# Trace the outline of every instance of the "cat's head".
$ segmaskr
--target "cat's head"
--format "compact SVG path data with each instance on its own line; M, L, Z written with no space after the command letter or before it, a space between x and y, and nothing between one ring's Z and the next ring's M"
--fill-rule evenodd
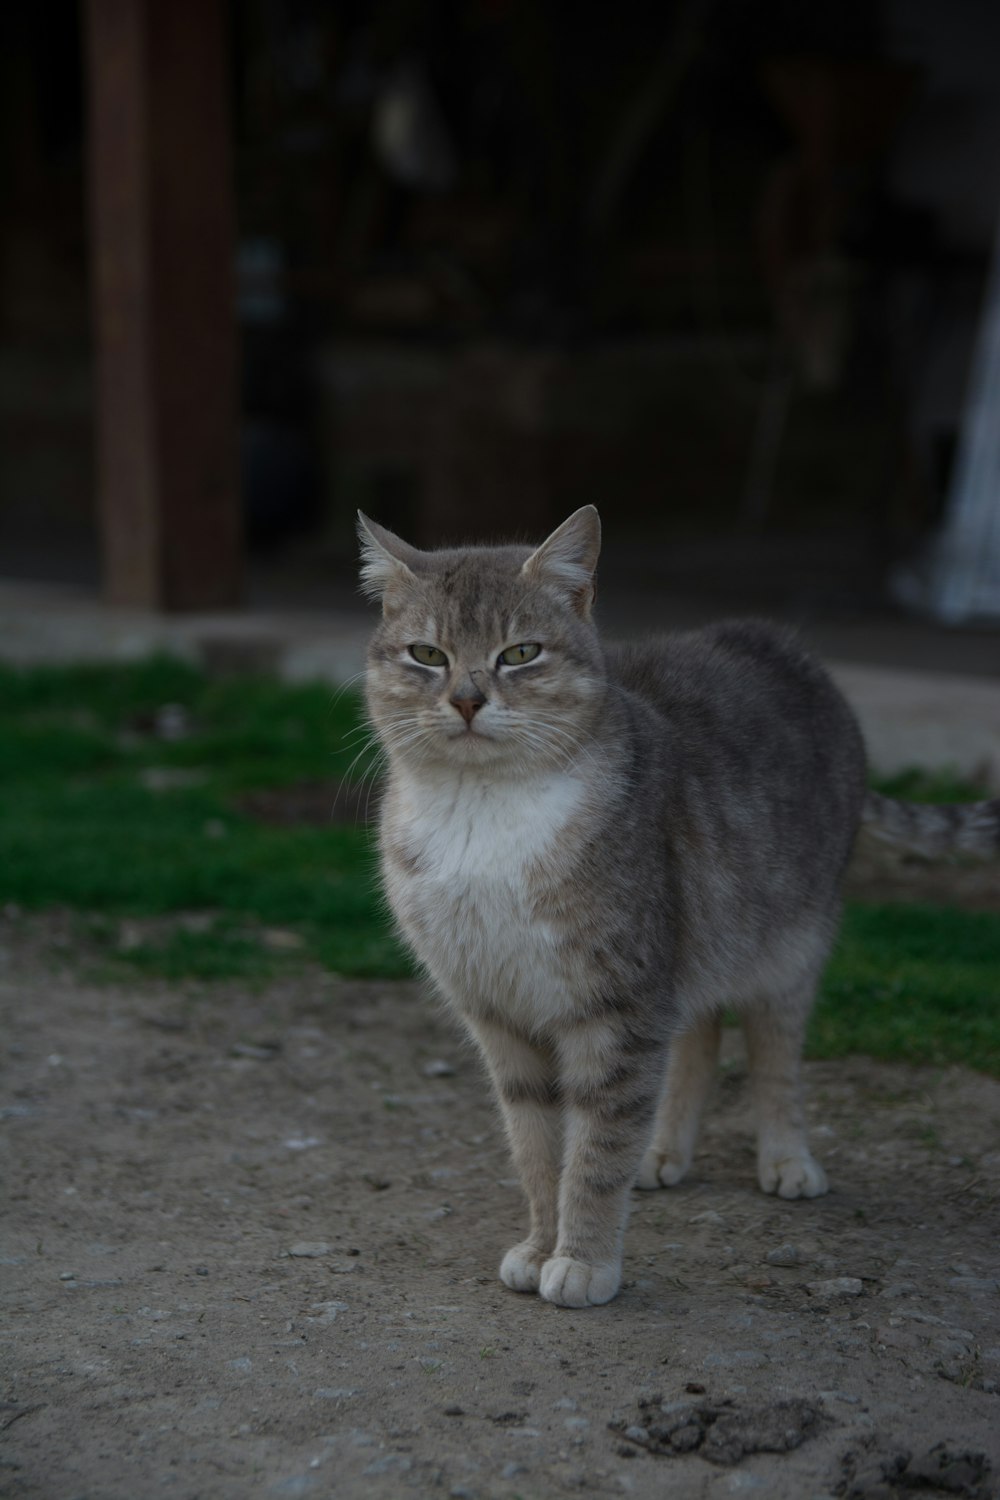
M367 697L371 721L392 757L415 764L517 771L567 765L591 732L605 696L604 664L591 616L600 534L598 511L587 505L573 514L538 548L511 546L420 551L360 514L363 588L382 603L383 615L368 654Z

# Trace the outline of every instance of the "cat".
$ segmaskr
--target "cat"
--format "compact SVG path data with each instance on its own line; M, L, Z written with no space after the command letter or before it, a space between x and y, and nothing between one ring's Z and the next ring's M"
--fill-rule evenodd
M388 760L379 836L384 886L394 917L418 959L479 1047L500 1104L511 1151L528 1200L528 1235L504 1255L499 1274L506 1286L570 1308L606 1303L618 1292L630 1189L675 1185L687 1172L717 1059L722 1011L735 1007L745 1027L756 1117L758 1184L783 1198L816 1197L828 1189L823 1169L809 1151L799 1087L804 1031L818 978L838 926L841 881L860 822L930 848L994 849L1000 842L1000 801L959 809L916 809L866 792L866 755L854 716L827 673L782 629L755 621L732 621L623 648L603 648L591 616L601 531L597 510L585 505L535 548L508 546L419 551L361 514L362 585L383 607L367 658L367 714Z

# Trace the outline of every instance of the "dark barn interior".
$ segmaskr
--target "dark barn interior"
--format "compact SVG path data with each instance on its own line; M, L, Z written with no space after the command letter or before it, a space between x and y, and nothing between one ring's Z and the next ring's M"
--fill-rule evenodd
M419 543L543 532L580 503L603 510L620 584L742 602L791 615L893 618L913 596L898 582L947 518L1000 201L1000 11L983 0L819 4L694 0L616 10L519 0L399 0L375 5L314 0L45 1L0 19L0 575L103 587L106 600L169 609L343 600L353 587L353 516L358 505Z

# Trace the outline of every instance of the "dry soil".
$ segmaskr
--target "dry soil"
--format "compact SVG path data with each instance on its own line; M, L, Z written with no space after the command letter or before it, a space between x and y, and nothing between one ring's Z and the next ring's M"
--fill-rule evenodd
M635 1196L622 1295L607 1308L566 1312L505 1290L494 1269L521 1226L521 1201L479 1066L417 985L347 982L310 969L265 988L82 983L70 952L57 956L39 923L14 915L0 924L7 1191L1 1256L5 1316L0 1493L14 1500L220 1500L421 1496L486 1497L755 1495L791 1500L830 1496L993 1495L1000 1462L1000 1083L958 1068L941 1072L852 1060L808 1067L813 1140L834 1188L823 1200L788 1204L763 1197L754 1185L740 1039L732 1034L713 1112L691 1182L671 1192Z

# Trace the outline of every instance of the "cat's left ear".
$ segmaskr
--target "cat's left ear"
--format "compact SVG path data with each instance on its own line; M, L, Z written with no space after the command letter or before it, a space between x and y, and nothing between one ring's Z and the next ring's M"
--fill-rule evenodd
M386 602L388 595L402 587L415 585L421 553L386 528L379 525L358 510L358 535L361 546L361 587L369 597Z
M589 618L596 592L595 573L601 545L601 527L598 513L594 505L586 505L575 512L555 530L523 564L522 573L533 580L546 580L563 587L579 614L585 619Z

